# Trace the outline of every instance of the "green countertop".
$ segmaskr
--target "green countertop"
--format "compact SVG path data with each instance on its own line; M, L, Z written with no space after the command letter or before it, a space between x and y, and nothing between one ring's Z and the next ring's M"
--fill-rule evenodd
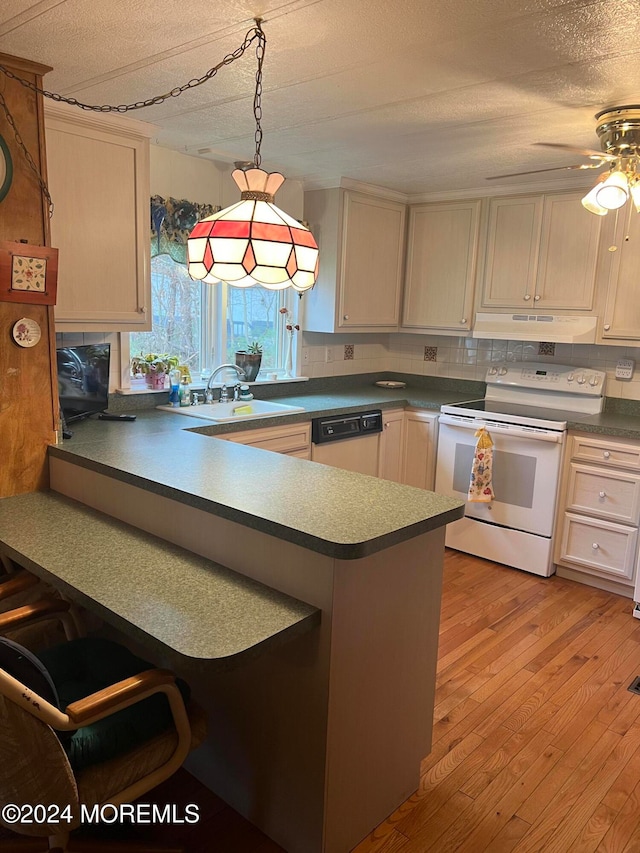
M357 559L446 524L463 516L464 502L416 488L230 442L212 441L210 437L231 431L306 421L315 416L372 408L394 408L412 405L437 411L443 402L468 399L470 394L423 390L387 390L371 387L330 393L290 396L281 400L306 408L302 414L213 426L184 416L153 410L139 411L136 422L86 421L75 425L73 438L49 450L51 455L248 526L336 558Z
M0 539L4 551L26 568L102 617L106 622L144 644L157 648L174 669L185 664L224 667L247 655L257 654L275 642L280 642L319 623L321 615L316 608L158 538L55 493L37 492L0 500ZM72 542L83 543L81 548L69 547Z

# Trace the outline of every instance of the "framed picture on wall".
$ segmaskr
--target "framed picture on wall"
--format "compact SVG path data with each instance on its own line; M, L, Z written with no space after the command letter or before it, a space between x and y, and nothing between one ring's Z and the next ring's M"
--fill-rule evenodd
M17 242L0 241L0 301L5 301L29 304L54 305L56 301L58 262L58 252L56 248L38 246Z

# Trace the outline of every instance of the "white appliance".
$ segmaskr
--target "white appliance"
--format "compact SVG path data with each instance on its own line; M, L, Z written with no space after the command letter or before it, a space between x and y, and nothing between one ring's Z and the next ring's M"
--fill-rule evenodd
M476 313L472 337L479 338L574 343L594 343L596 338L597 317L578 315L561 315L532 314L524 313Z
M553 575L553 539L557 498L568 415L573 419L602 411L605 374L600 371L548 364L519 362L492 366L486 374L487 387L485 399L441 406L435 492L466 499L477 438L474 432L484 425L493 440L493 484L494 500L490 503L467 503L464 518L447 526L446 546L544 576Z

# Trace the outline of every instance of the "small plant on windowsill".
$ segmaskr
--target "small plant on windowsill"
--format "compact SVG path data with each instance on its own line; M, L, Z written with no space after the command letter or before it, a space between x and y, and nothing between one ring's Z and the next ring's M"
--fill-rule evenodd
M260 369L263 351L262 346L255 340L244 350L237 351L235 355L236 365L245 371L245 381L250 382L256 381L258 373Z
M165 380L169 371L179 366L179 361L178 357L165 354L156 354L152 353L146 354L141 353L140 356L134 356L131 360L131 371L133 378L140 375L144 376L147 387L154 390L162 390L165 386Z

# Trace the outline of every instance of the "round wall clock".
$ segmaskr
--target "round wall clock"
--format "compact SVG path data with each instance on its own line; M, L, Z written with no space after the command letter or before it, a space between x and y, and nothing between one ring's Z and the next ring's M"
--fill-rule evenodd
M0 137L0 201L2 201L7 194L11 186L13 175L13 168L11 155L7 143L1 135Z
M12 336L15 343L22 347L27 348L35 346L41 340L41 330L39 324L34 320L29 318L23 317L16 322L12 328Z

